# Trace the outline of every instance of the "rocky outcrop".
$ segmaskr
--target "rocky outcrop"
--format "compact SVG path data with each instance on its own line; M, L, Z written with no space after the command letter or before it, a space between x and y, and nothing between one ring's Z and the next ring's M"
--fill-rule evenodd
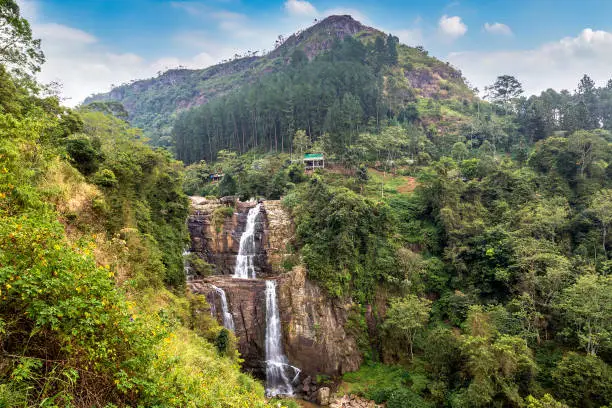
M216 310L219 323L222 324L220 299L212 287L211 284L223 289L226 293L229 309L233 317L239 352L244 360L243 368L260 378L265 378L265 330L266 322L265 281L250 279L234 279L229 277L214 276L198 281L192 281L188 282L189 289L194 293L204 295L210 305L215 305L212 309Z
M191 239L191 246L190 251L214 266L214 274L229 275L233 274L239 248L240 238L244 230L249 209L255 206L256 202L244 202L223 199L219 200L211 200L200 197L191 197L191 210L187 223ZM266 257L266 249L264 248L265 214L261 214L256 225L256 247L259 248L258 254L255 258L255 264L258 274L270 274L270 267ZM220 222L214 216L215 210L223 206L235 208L232 216L223 218Z
M275 200L268 200L263 203L263 210L265 213L266 219L263 244L271 270L273 274L279 274L285 272L284 265L284 261L295 256L291 250L294 237L294 225L290 216L287 211L283 208L281 201Z
M353 395L344 395L344 396L337 398L329 404L330 408L382 408L384 405L379 405L372 401Z
M291 363L301 368L304 373L335 376L358 369L362 360L362 356L353 337L347 334L344 327L347 319L351 303L330 299L320 287L306 279L306 272L303 267L299 266L279 278L279 307L283 326L285 345L285 351Z
M304 377L315 377L319 374L335 376L357 369L363 360L354 338L346 333L344 329L351 303L330 299L318 285L309 281L304 267L296 266L289 272L284 272L288 260L299 264L299 257L291 251L295 228L290 216L282 206L280 201L265 201L262 206L261 217L256 224L256 241L261 249L256 261L258 278L277 279L278 284L277 297L283 335L283 347L290 363L300 368ZM225 291L228 305L234 321L239 351L245 361L244 368L261 378L265 378L265 330L266 322L265 279L236 279L232 278L240 241L246 222L247 213L255 204L229 200L209 200L193 196L191 213L188 220L188 225L191 236L191 251L215 266L215 275L187 282L191 291L205 296L222 324L220 298L211 285L215 285ZM215 225L214 214L218 208L233 205L234 213ZM306 394L313 395L318 391L318 384L309 384Z

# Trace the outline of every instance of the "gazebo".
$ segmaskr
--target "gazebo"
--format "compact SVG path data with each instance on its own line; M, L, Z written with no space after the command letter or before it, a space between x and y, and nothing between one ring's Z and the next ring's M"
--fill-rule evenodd
M308 153L304 155L303 162L306 170L313 170L319 168L324 168L325 166L324 153Z

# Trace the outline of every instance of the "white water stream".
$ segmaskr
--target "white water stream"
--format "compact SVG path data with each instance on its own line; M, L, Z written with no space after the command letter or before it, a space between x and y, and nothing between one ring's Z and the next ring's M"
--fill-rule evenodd
M226 294L224 290L216 286L212 285L211 286L219 296L221 301L223 323L224 327L231 331L235 331L235 326L234 321L232 315L229 310Z
M239 251L237 257L235 271L233 276L236 278L249 279L249 278L256 279L256 273L254 267L254 256L256 255L255 236L255 227L256 219L260 212L261 204L258 204L249 210L246 223L245 230L240 239Z
M266 280L266 330L265 345L266 361L266 394L270 397L278 395L285 395L289 396L294 394L293 384L298 378L300 371L297 367L290 365L283 351L281 337L281 325L276 296L276 281Z

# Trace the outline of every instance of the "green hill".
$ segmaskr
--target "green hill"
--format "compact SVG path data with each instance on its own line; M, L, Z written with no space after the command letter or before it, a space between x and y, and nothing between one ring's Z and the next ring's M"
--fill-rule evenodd
M284 72L290 65L291 57L296 50L303 51L309 59L330 50L336 39L341 40L347 37L352 37L365 44L373 44L377 37L386 38L385 33L362 24L348 15L328 17L305 30L291 35L274 50L263 56L247 56L200 70L172 69L150 79L134 81L115 88L109 92L94 95L86 99L84 104L100 101L116 101L122 103L128 112L131 124L141 128L154 144L170 146L172 128L178 112L207 103L273 73ZM461 73L449 65L430 56L422 49L399 45L398 50L398 63L394 70L387 73L385 77L395 77L398 81L390 81L394 84L401 82L399 90L388 87L387 92L390 97L401 98L412 91L417 97L434 98L443 100L462 99L472 100L473 95L462 79Z

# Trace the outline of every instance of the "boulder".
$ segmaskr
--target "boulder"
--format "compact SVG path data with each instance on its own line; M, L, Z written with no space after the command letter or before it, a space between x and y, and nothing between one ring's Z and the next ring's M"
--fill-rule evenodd
M328 406L330 403L330 398L331 392L330 388L326 387L322 387L317 390L316 397L316 402L320 405L324 406Z

